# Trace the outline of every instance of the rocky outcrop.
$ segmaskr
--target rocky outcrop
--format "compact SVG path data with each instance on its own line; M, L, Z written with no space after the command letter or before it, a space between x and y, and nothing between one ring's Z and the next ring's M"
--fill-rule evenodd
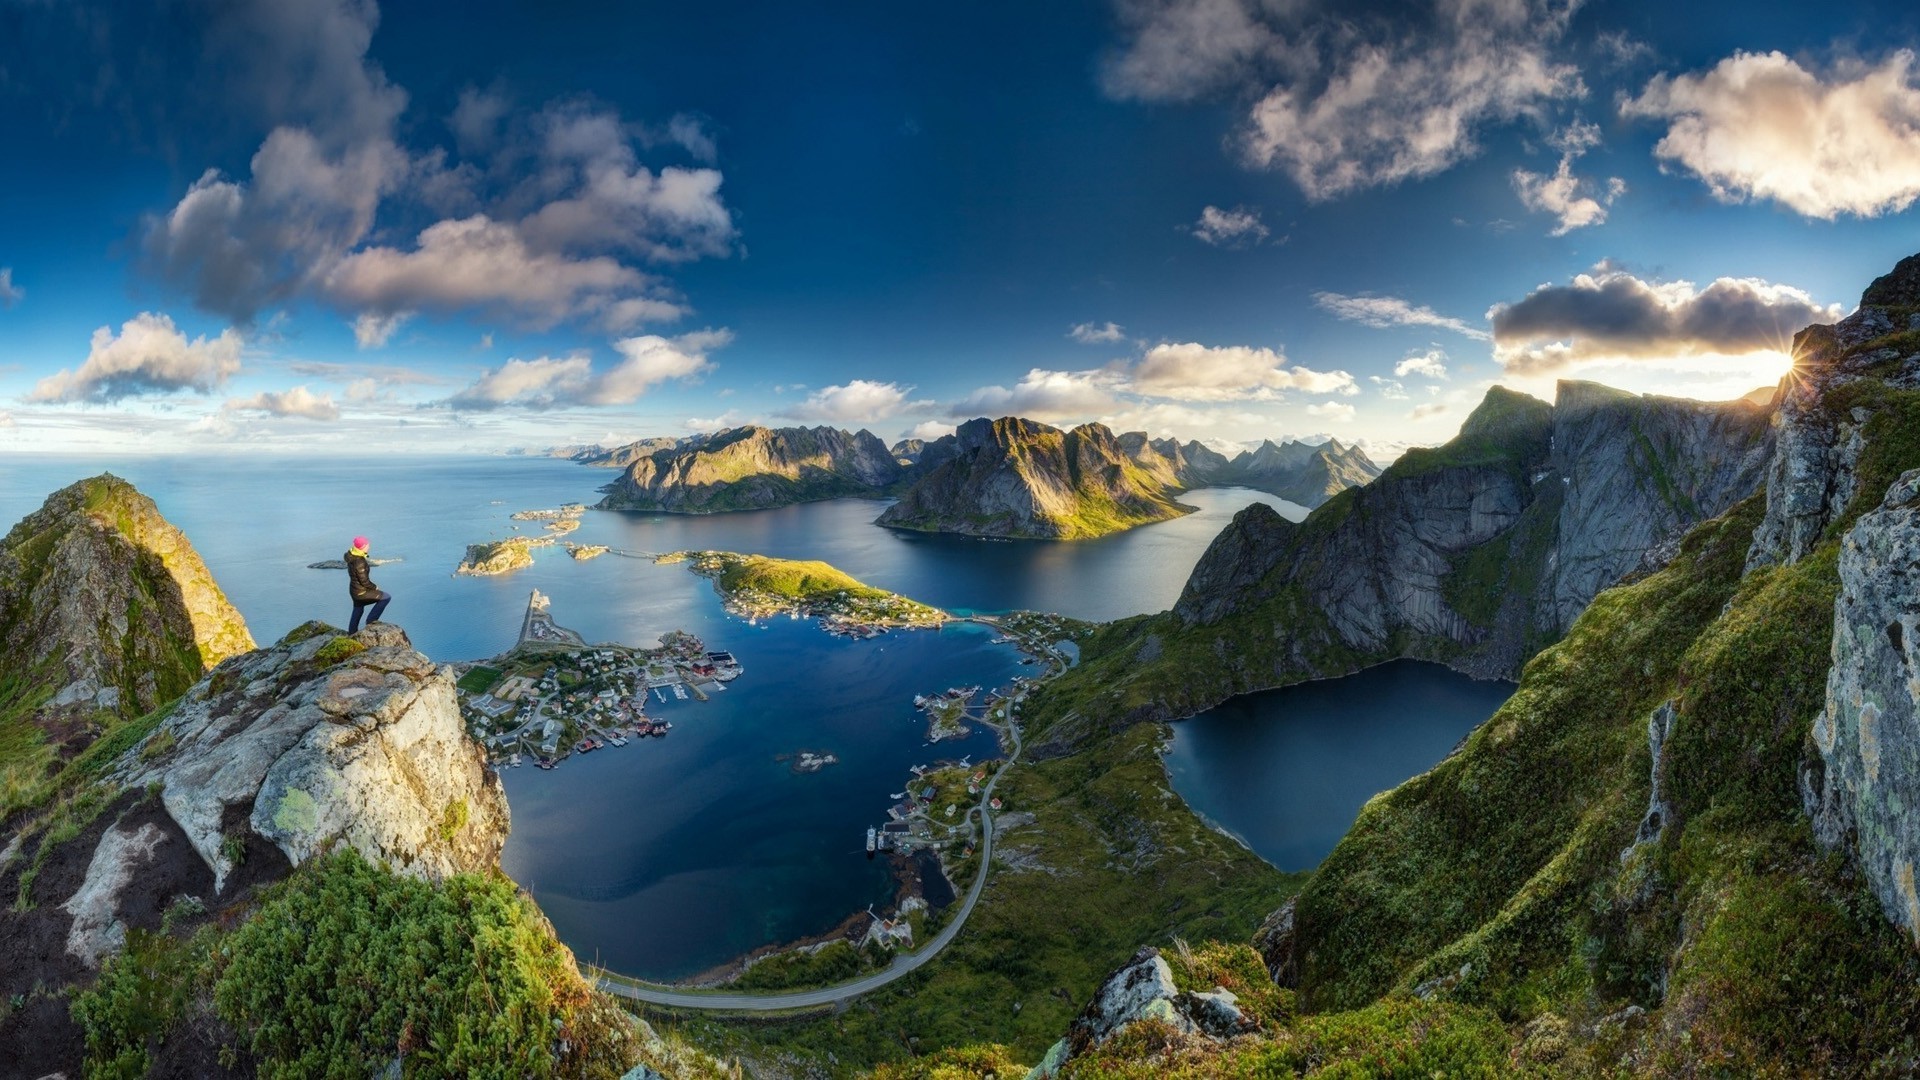
M955 456L926 475L880 516L878 524L898 528L982 536L1057 539L1089 538L1191 512L1173 499L1174 491L1137 464L1104 425L1088 424L1066 431L1027 419L971 420L958 428Z
M180 693L212 665L254 645L243 619L228 602L186 537L161 516L153 502L122 480L108 474L81 481L53 494L0 541L0 673L13 697L7 704L39 700L43 730L57 742L83 740L91 727L84 722L99 710L127 718L147 712Z
M1131 960L1105 980L1090 1003L1070 1025L1067 1036L1051 1049L1039 1067L1029 1074L1030 1080L1057 1075L1066 1061L1095 1050L1132 1025L1144 1021L1156 1022L1177 1034L1217 1040L1229 1039L1254 1028L1244 1016L1233 993L1219 986L1210 991L1178 991L1171 968L1156 948L1142 948Z
M634 459L619 480L609 486L598 508L696 513L766 508L841 497L878 497L903 478L903 469L877 437L864 430L853 434L827 427L774 429L748 426L720 431L702 440L686 440Z
M129 788L160 784L162 804L223 889L249 837L264 839L296 866L333 844L346 844L399 871L433 878L496 867L509 822L503 789L463 727L456 701L452 668L438 667L413 648L398 625L375 624L350 637L311 622L272 647L230 659L190 689L154 733L124 758L110 779Z
M1920 469L1903 474L1876 511L1865 514L1845 536L1839 560L1840 594L1836 602L1825 707L1812 726L1817 755L1802 773L1802 792L1821 846L1848 851L1858 862L1888 918L1920 943L1920 894L1916 894L1915 867L1920 864L1920 822L1911 809L1920 803L1920 576Z

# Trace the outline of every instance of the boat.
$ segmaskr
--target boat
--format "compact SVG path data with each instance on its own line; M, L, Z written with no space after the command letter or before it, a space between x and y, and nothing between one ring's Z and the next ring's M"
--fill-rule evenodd
M904 791L899 793L892 793L889 798L897 800L903 799L907 796Z
M689 697L684 685L676 683L673 687L675 697L681 700L685 700Z
M522 763L521 756L519 753L514 753L510 758L509 763L510 767L520 767Z
M875 851L877 846L877 830L870 826L866 832L866 850L870 858Z

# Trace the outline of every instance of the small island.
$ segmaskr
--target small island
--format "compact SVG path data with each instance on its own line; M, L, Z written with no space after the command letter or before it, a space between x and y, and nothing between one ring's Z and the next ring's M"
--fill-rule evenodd
M867 585L825 562L790 560L729 552L681 551L658 556L657 563L686 562L695 573L711 579L728 612L752 620L784 614L817 619L829 633L853 638L872 638L894 628L936 628L952 618L942 610Z
M807 774L816 773L825 768L839 763L839 758L834 753L825 753L817 754L811 751L802 750L795 755L781 755L775 760L792 760L791 769L796 774Z
M577 561L587 561L608 553L610 549L604 545L581 545L568 542L565 546L570 556Z
M454 572L459 575L488 576L508 573L533 565L532 548L551 546L557 542L552 537L514 537L502 540L469 545L462 561Z

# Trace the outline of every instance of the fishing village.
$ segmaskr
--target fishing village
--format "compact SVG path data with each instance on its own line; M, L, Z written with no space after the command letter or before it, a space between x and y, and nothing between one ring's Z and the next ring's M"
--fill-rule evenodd
M700 638L680 630L663 634L657 648L642 650L615 644L590 645L576 632L553 622L549 599L536 589L531 592L518 641L510 651L488 662L471 666L459 680L463 717L498 769L518 767L530 759L539 768L552 769L571 754L627 746L632 739L666 737L673 724L651 718L646 712L650 694L663 705L671 698L706 700L743 672L731 652L709 652Z

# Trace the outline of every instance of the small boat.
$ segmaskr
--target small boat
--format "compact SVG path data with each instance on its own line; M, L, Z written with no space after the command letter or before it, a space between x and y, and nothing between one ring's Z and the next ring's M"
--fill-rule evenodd
M866 832L866 851L870 859L877 848L877 830L870 826Z
M510 767L520 767L522 763L521 756L519 753L514 753L510 758L509 763Z

